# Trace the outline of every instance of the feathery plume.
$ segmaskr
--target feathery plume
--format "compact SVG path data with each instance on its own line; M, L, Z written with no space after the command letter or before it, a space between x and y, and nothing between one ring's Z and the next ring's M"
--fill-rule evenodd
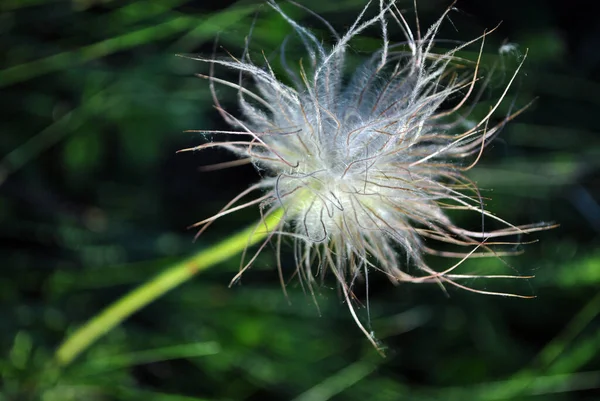
M275 240L280 276L283 285L280 252L282 237L293 238L298 277L311 289L316 278L329 270L336 277L351 313L360 328L377 349L376 339L362 325L352 306L352 283L370 270L381 272L394 282L434 282L484 294L523 297L515 294L483 291L461 284L460 279L477 277L518 278L523 276L480 276L457 274L453 271L468 258L512 254L493 251L491 245L508 244L501 238L550 228L544 223L516 227L487 211L476 185L463 174L476 165L484 149L506 123L524 110L515 111L493 126L490 122L522 66L522 60L498 100L483 118L469 124L483 47L487 32L473 40L441 53L434 50L436 35L452 6L421 36L419 22L415 33L392 0L379 0L377 14L367 19L368 3L345 34L340 35L325 20L318 16L335 38L335 44L329 49L311 32L294 21L273 0L267 3L286 20L301 41L308 56L307 62L300 60L298 72L288 66L285 41L281 49L281 62L289 85L282 82L265 58L264 66L254 65L248 54L248 38L243 57L226 59L191 57L210 64L209 82L218 113L234 128L229 131L192 131L213 135L226 135L234 140L207 143L184 151L221 147L239 156L242 160L220 164L218 168L252 162L265 177L234 198L218 213L194 225L202 232L216 219L244 208L259 204L264 217L282 208L285 217L234 279L238 279L270 240ZM380 26L382 45L346 80L346 52L352 39L372 25ZM236 88L242 116L235 116L222 107L216 95L215 83ZM477 213L483 218L481 231L472 231L456 226L446 212L451 209ZM458 262L443 271L434 271L423 258L428 254L457 258ZM240 71L239 82L227 81L214 76L215 65ZM475 63L456 57L457 51L480 42L479 56ZM405 42L390 44L388 23L395 23L404 32ZM485 217L504 224L504 229L486 231L482 225ZM454 252L436 250L431 244L436 242L455 245L463 250ZM242 85L242 73L254 79L252 89ZM456 103L452 108L440 108L449 99ZM254 193L259 193L254 199L243 201Z

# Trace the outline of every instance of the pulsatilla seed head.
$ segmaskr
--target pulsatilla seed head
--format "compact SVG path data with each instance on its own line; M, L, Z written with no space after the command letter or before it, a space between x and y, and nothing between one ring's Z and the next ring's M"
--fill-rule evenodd
M219 213L196 224L202 231L217 218L245 207L261 204L264 217L282 208L285 216L266 241L275 240L279 251L282 237L293 238L298 277L309 286L326 271L331 271L338 281L354 319L375 346L374 337L364 329L351 306L352 286L356 277L374 269L396 282L438 282L482 293L490 293L460 284L461 278L522 276L480 276L455 274L453 270L469 257L507 255L491 249L501 238L549 228L548 223L515 226L486 211L477 186L462 174L475 165L484 149L504 124L522 111L518 109L493 126L489 123L521 67L521 62L498 100L484 117L474 122L469 117L477 98L481 54L486 34L442 53L434 51L435 36L451 7L423 34L413 31L393 0L379 0L377 16L366 18L367 4L345 34L340 35L324 20L318 16L336 40L331 49L324 46L314 34L294 21L274 2L268 2L290 25L303 44L308 58L299 62L297 71L289 66L284 42L281 51L281 63L287 84L283 83L266 60L263 66L254 65L248 54L248 41L242 58L223 59L191 57L211 64L210 84L218 111L234 129L230 131L195 131L215 135L223 134L234 140L211 142L188 150L218 147L228 149L263 172L264 178L237 196ZM381 27L382 46L348 77L346 54L350 40L372 25ZM447 215L450 209L475 213L502 223L505 229L473 231L457 227ZM237 88L241 116L235 116L222 108L216 96L215 83ZM427 253L455 258L459 261L441 272L429 267L424 258ZM218 79L213 73L215 65L240 71L239 82ZM456 56L457 51L477 43L480 48L478 61L470 62ZM391 22L404 32L405 42L392 44L387 37ZM435 250L435 242L457 245L455 252ZM251 77L254 85L242 87L242 75ZM243 201L253 193L261 193L252 200ZM451 100L454 106L440 108ZM518 296L506 292L493 295Z

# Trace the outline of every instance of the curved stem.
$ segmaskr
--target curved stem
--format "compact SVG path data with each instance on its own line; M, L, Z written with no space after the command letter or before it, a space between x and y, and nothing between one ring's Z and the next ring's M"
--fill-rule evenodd
M279 223L283 214L283 210L277 210L269 215L265 220L253 225L213 246L198 253L172 266L152 279L138 287L109 306L78 329L64 341L55 353L55 359L59 366L66 366L94 342L107 333L136 311L142 308L172 289L192 278L195 274L226 260L239 253L249 246L253 245L266 238L269 234Z

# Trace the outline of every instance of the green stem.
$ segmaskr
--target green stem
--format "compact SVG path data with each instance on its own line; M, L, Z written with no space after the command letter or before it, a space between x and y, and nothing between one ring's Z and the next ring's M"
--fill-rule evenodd
M55 358L60 366L66 366L94 342L114 328L130 315L147 305L167 292L190 279L197 273L234 256L247 247L255 244L267 237L279 223L283 214L282 210L278 210L269 215L265 220L244 230L201 252L172 266L154 278L138 287L109 306L102 312L94 317L68 337L56 351Z

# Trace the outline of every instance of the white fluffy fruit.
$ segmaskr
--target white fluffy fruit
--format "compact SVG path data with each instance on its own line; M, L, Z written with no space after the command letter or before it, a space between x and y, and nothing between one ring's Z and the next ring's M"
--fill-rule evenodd
M520 64L500 98L483 118L468 125L475 85L479 78L479 60L470 62L455 56L457 51L478 41L483 45L486 34L444 53L433 52L435 36L451 7L422 35L413 32L393 1L380 0L377 16L365 19L366 6L346 33L341 37L323 20L337 40L329 50L308 30L289 18L275 2L268 2L292 27L304 45L310 65L300 64L300 72L288 67L284 45L282 49L282 66L292 87L282 82L267 63L260 67L251 62L245 51L241 59L222 60L192 57L211 64L210 84L214 94L214 83L237 88L242 116L236 117L223 109L214 95L217 109L235 131L196 131L217 135L241 136L232 140L205 144L189 150L220 146L257 165L265 177L233 200L218 214L197 224L203 227L225 214L260 203L266 216L281 208L285 216L267 240L277 237L277 250L283 236L294 238L298 277L310 286L317 276L331 270L339 282L351 311L360 328L376 346L373 336L364 329L351 306L351 286L357 276L372 270L380 271L393 281L436 282L482 293L490 293L461 285L458 280L475 276L454 274L453 270L469 257L509 254L491 250L494 239L548 228L547 223L516 227L486 211L477 186L462 174L475 165L485 147L499 131L501 126L521 111L517 111L490 128L488 124L519 70ZM380 25L383 45L346 82L343 78L347 73L345 53L351 39L371 25ZM449 208L470 211L503 223L507 228L493 231L469 231L456 226L447 215ZM249 89L236 82L219 79L211 73L215 65L229 67L252 78L255 84ZM434 271L424 262L425 253L458 258L459 262L441 272ZM404 32L406 41L399 44L389 44L388 24L391 20ZM430 245L436 242L453 244L462 249L457 252L437 251ZM267 192L240 205L242 199L256 191ZM451 108L439 109L449 99L455 105ZM411 265L416 267L410 275L406 269ZM506 292L495 295L518 296ZM485 276L506 278L520 276Z

